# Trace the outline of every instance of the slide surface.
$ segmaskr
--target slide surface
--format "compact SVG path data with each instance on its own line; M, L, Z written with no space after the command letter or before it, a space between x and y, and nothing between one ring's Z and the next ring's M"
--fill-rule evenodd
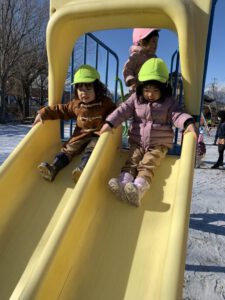
M0 295L1 299L25 299L50 299L71 299L165 299L165 292L168 296L168 289L177 296L182 290L182 271L184 265L187 224L194 160L194 140L191 134L185 138L183 150L185 158L167 156L162 165L157 171L151 189L143 200L143 204L139 209L117 200L107 187L107 182L109 178L118 174L128 151L120 149L121 136L119 128L115 134L103 134L82 176L76 186L71 179L71 172L76 160L61 172L53 183L46 182L40 177L36 168L29 171L27 181L23 183L24 188L20 191L21 181L15 182L11 192L4 196L10 207L2 207L1 212L4 218L4 209L7 214L1 228L0 252L1 266L0 276L1 280ZM21 151L16 150L3 166L2 179L7 190L11 190L10 175L7 182L4 176L6 165L15 176L17 160L22 160L19 165L26 164L27 155L23 155L23 144ZM54 122L48 122L44 126L40 125L28 134L25 145L36 138L39 144L44 131L55 130ZM34 154L34 161L29 165L34 166L37 160ZM174 287L171 278L171 272L175 278ZM182 190L179 185L182 179ZM57 146L53 152L57 152Z

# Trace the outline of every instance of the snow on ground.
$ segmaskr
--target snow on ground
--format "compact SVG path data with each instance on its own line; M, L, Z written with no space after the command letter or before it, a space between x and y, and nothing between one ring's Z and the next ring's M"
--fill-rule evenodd
M9 124L5 125L0 124L0 166L3 162L9 155L15 147L29 131L31 127L31 125L13 125Z
M207 151L202 167L195 170L193 186L192 201L190 219L189 234L187 248L186 265L183 295L183 300L221 300L225 299L225 210L225 169L213 170L211 168L212 164L217 160L218 156L217 147L213 145L215 131L213 129L210 137L205 132L205 139ZM19 142L30 129L31 125L0 125L0 164L5 160Z
M190 216L189 235L187 248L186 265L184 288L183 299L188 300L220 300L225 299L225 168L211 170L211 166L216 162L218 155L217 146L213 145L215 130L212 130L211 137L205 134L206 152L204 159L204 163L200 169L195 169L193 186L191 212Z

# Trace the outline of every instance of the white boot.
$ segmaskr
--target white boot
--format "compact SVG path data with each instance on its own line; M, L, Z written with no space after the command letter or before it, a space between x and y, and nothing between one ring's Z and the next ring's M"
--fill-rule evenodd
M145 178L141 177L137 177L134 182L130 182L125 185L124 190L127 199L129 203L135 206L139 207L141 204L141 200L149 189L150 188L150 184L147 182Z
M111 191L119 198L123 201L127 201L126 194L125 196L124 190L124 186L128 183L133 181L134 179L134 178L131 174L126 172L122 172L118 178L111 178L108 183L108 185Z

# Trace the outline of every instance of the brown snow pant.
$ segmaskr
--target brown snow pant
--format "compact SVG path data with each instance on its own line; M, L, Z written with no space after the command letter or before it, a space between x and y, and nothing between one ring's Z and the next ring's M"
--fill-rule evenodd
M148 181L146 182L151 183L154 175L155 169L159 166L161 161L166 155L168 151L168 148L164 146L157 146L153 147L146 152L145 151L144 149L136 145L131 145L128 156L128 158L126 161L124 166L121 171L123 172L127 172L131 174L135 177L143 177Z
M89 137L86 137L76 141L72 143L68 143L64 144L61 150L64 154L66 154L70 161L71 161L74 156L79 154L85 149L84 155L86 155L90 156L96 145L99 138L99 136L93 136Z

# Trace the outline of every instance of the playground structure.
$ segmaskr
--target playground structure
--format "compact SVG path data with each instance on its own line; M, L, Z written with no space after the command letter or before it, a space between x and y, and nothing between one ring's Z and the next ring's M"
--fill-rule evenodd
M76 185L71 181L72 164L66 167L51 185L39 177L36 167L40 161L51 159L59 149L61 144L59 121L49 121L34 127L0 168L0 189L1 193L0 222L0 299L77 299L81 300L148 299L181 299L183 282L184 265L195 156L195 140L192 134L185 135L183 143L181 156L168 156L157 171L150 191L144 199L142 207L137 209L117 201L107 188L108 179L117 174L126 157L126 151L120 149L121 139L121 127L114 135L106 134L102 135L83 173ZM166 28L176 31L178 36L185 105L188 112L193 115L199 115L204 78L203 74L206 52L207 36L213 2L209 0L172 0L132 1L88 0L52 0L50 4L51 15L47 30L47 46L49 62L49 104L61 103L61 97L72 48L76 39L85 32L114 28L147 27ZM79 157L74 160L75 164Z

